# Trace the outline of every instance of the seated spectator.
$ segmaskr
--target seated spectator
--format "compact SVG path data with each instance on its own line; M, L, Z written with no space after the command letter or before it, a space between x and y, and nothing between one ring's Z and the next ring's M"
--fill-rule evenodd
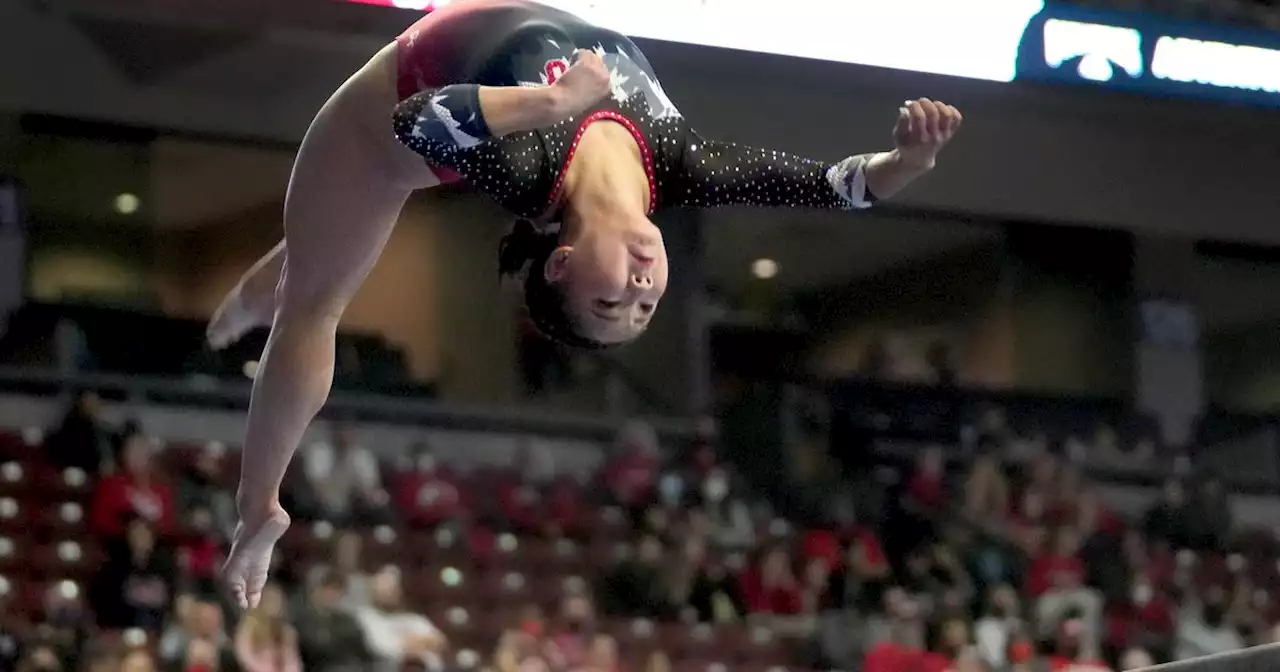
M367 525L383 524L390 521L389 498L382 485L380 466L373 452L355 443L348 426L339 424L332 429L331 442L315 444L302 451L303 465L307 480L316 493L325 516L332 522L343 524L349 523Z
M1223 551L1226 547L1226 541L1233 528L1234 518L1232 513L1228 495L1224 491L1220 480L1212 475L1201 479L1192 497L1185 518L1188 533L1187 548L1198 551Z
M581 672L618 672L619 666L617 642L611 636L603 634L597 634L592 640L582 665L575 669Z
M1011 586L1006 584L997 586L991 590L982 616L977 622L975 628L975 638L978 652L984 662L993 669L1004 669L1009 663L1008 654L1014 642L1028 634L1028 629L1022 618L1017 591Z
M120 660L118 672L157 672L158 668L154 659L149 651L140 648L130 650L123 654Z
M162 626L173 594L173 567L165 549L159 547L154 533L146 521L136 520L129 524L125 538L110 542L107 547L107 560L93 581L90 593L90 599L100 627L112 629L140 628L157 633Z
M634 557L623 561L604 579L600 592L601 608L608 614L617 616L659 618L669 615L671 608L664 590L662 561L664 556L664 549L659 539L653 535L645 535L640 542Z
M585 594L568 594L562 599L560 611L552 632L547 653L549 658L546 662L554 669L573 669L585 665L591 642L597 633L595 606Z
M1120 657L1119 672L1127 672L1135 670L1144 669L1155 665L1155 662L1151 654L1144 650L1139 648L1132 648L1125 651Z
M1185 548L1189 543L1189 530L1187 526L1187 503L1183 484L1178 479L1169 479L1163 486L1160 499L1144 514L1140 527L1149 541L1164 541L1174 548Z
M953 666L969 649L970 635L968 621L961 617L951 617L946 619L939 625L936 640L930 650L923 652L915 669L925 672L949 672Z
M863 672L895 672L913 668L922 652L925 642L924 618L919 605L906 591L899 587L891 587L885 591L881 609L867 618L862 632L864 639L862 650L867 652L863 666Z
M911 592L928 613L942 608L949 593L954 593L967 600L973 590L972 580L950 546L944 543L920 546L908 553L905 564L906 571L902 579L902 586Z
M242 618L237 628L234 643L236 660L242 672L302 672L297 632L285 619L285 600L283 592L278 585L270 584L263 591L259 605Z
M328 575L344 583L342 606L350 611L369 606L371 599L371 578L364 568L363 551L363 540L359 533L348 530L340 533L333 544L332 564L319 563L312 565L308 579L309 585L314 585L320 576Z
M426 617L408 609L404 603L400 571L386 568L374 576L371 585L371 605L357 610L356 616L375 661L372 669L388 672L397 672L404 664L419 663L434 671L443 670L442 656L447 644L443 635Z
M718 467L712 469L706 474L701 487L701 507L708 517L710 540L715 547L726 551L746 551L755 545L755 532L749 508L746 502L731 484L731 479L724 469Z
M648 507L655 499L657 482L661 466L661 452L655 430L647 424L639 421L633 421L623 428L618 435L614 454L605 465L601 473L602 483L611 500L629 511L633 523L640 524Z
M713 554L707 556L699 566L688 595L687 603L696 613L698 622L720 624L738 622L747 612L747 607L738 582L727 570L722 559Z
M1061 624L1052 640L1052 649L1048 657L1048 669L1052 672L1110 672L1109 666L1101 660L1098 650L1089 643L1088 626L1080 619L1068 619Z
M41 641L55 649L66 666L70 668L81 659L83 650L91 629L90 617L81 599L79 587L71 581L60 581L48 587L44 593L42 619L35 629Z
M584 522L586 506L583 500L582 486L571 476L562 476L553 480L548 487L545 515L548 536L578 538L586 532Z
M107 476L100 481L94 494L90 512L90 524L94 533L108 538L123 535L127 521L137 518L144 520L162 535L172 531L175 518L173 497L169 486L162 481L153 463L153 451L148 438L135 432L124 439L121 449L121 469L118 473Z
M915 506L927 511L940 511L947 507L947 494L944 482L945 472L945 455L940 447L932 446L923 451L908 482L906 493L909 499Z
M207 509L197 509L190 512L186 518L190 526L175 538L177 549L176 559L178 567L186 579L204 583L211 583L215 581L225 559L224 555L225 537L214 530L213 514Z
M317 577L302 608L298 609L294 620L299 634L299 652L304 668L310 672L356 672L367 669L373 660L360 625L353 615L343 608L347 583L342 576L332 571L323 571Z
M784 548L774 547L763 554L760 561L747 569L743 574L741 580L741 591L750 614L795 615L800 614L803 608L800 583L796 580L791 567L791 561Z
M58 426L50 434L44 444L44 452L51 464L61 469L80 468L92 476L112 472L112 431L101 418L101 400L95 392L84 391L77 394L71 407Z
M226 665L217 645L205 639L192 639L186 649L180 669L184 672L219 672L236 669ZM251 668L241 668L246 672L250 672Z
M1176 623L1176 643L1174 655L1176 661L1238 650L1246 646L1245 641L1226 619L1227 613L1226 595L1221 587L1214 586L1204 591L1201 600L1190 600L1178 615Z
M1121 651L1133 645L1148 650L1169 651L1170 640L1174 632L1174 615L1176 606L1163 591L1158 591L1147 575L1139 575L1134 581L1129 595L1109 607L1107 614L1107 644L1114 651Z
M202 449L194 462L183 469L177 488L177 507L183 516L188 518L205 511L211 518L211 529L224 538L231 538L237 519L232 491L223 480L225 448L219 444L212 444Z
M1057 531L1051 550L1033 559L1028 575L1028 592L1037 599L1035 606L1035 618L1038 630L1044 637L1058 631L1064 621L1077 617L1083 625L1084 648L1092 652L1097 651L1102 618L1103 599L1099 592L1085 584L1085 566L1079 556L1079 538L1074 528L1065 525Z
M980 455L974 462L964 485L963 513L970 520L983 525L993 525L1001 523L1009 512L1010 502L1009 484L1002 471L998 459L992 455Z
M175 611L173 620L160 639L158 653L162 662L170 666L180 666L189 655L194 643L202 642L199 653L207 653L210 648L221 669L232 669L234 659L224 627L223 611L216 597L211 595L180 595L174 602Z
M61 672L72 668L65 667L56 650L52 646L41 644L30 648L17 665L16 672Z
M450 473L440 468L432 455L420 455L411 469L402 471L396 475L394 487L397 508L409 524L418 529L431 529L464 516L466 512L459 481Z

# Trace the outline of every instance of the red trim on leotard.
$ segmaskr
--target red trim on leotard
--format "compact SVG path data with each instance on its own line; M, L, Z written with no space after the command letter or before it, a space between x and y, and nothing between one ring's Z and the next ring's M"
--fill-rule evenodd
M557 177L548 202L548 209L554 208L562 195L563 184L569 165L573 159L581 139L589 125L597 121L606 120L615 121L628 130L638 144L649 187L650 202L647 214L651 214L657 207L657 190L652 151L647 139L636 126L632 120L616 110L599 110L583 118L578 127L569 148L568 153Z

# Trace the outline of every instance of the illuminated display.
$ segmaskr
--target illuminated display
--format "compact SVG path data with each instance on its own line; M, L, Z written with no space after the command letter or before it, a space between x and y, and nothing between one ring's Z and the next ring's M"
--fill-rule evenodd
M1152 94L1214 98L1280 106L1280 35L1169 21L1144 14L1122 13L1047 4L1042 0L985 0L976 3L951 0L790 0L780 12L744 12L735 0L542 0L543 4L569 11L593 23L634 37L1001 82L1024 80L1085 84ZM352 2L427 11L449 4L449 0L346 0ZM903 26L910 26L910 37L903 37Z

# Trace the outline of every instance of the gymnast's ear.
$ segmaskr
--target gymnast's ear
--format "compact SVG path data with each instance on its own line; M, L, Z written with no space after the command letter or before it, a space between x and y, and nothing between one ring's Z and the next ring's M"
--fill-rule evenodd
M545 279L550 283L556 283L565 279L568 274L568 262L573 250L572 246L559 246L548 256L544 266L543 271Z

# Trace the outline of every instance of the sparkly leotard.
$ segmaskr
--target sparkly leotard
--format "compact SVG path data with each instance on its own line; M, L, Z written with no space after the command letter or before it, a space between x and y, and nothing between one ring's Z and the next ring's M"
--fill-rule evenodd
M573 16L526 0L474 0L449 6L424 18L399 38L402 101L394 113L394 131L403 144L423 156L433 169L447 179L457 177L519 217L554 220L559 210L563 177L586 127L604 119L623 125L637 142L649 181L651 210L674 207L711 207L734 204L823 208L866 208L876 201L866 188L864 170L869 155L852 156L835 163L825 163L784 153L705 139L696 133L667 97L642 52L624 36L592 26ZM547 86L570 67L580 49L595 49L611 72L613 95L586 112L543 129L491 137L479 105L479 86Z

